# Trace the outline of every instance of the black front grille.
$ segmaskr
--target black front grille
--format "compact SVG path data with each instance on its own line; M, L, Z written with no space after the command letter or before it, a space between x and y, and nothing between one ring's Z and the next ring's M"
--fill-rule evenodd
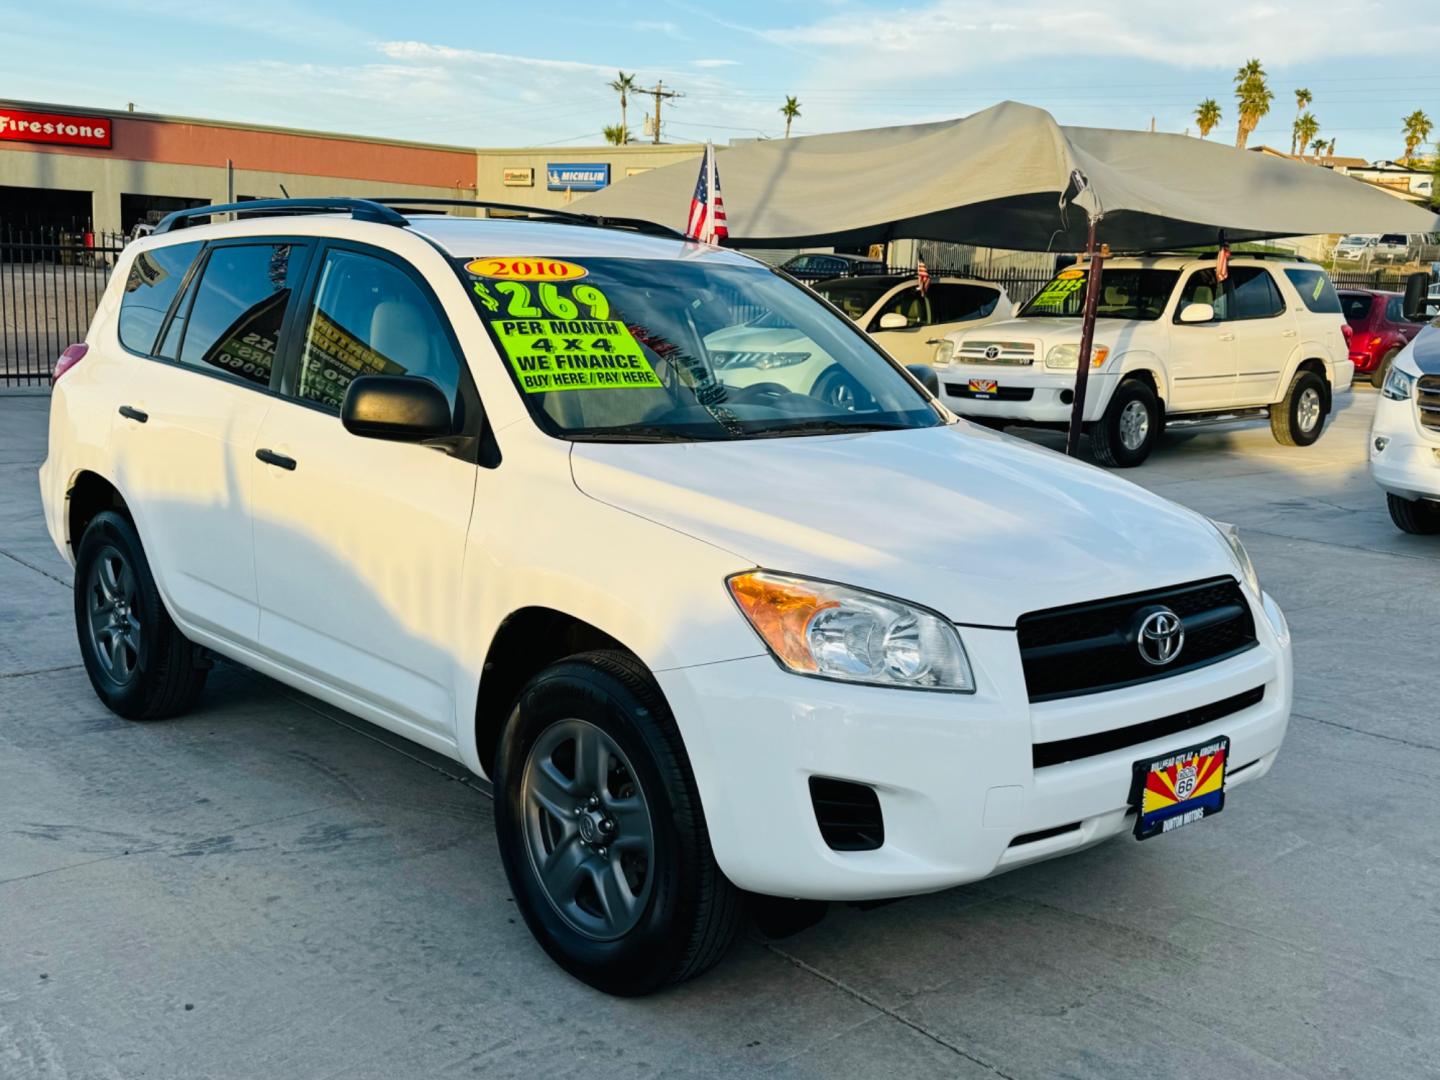
M1265 687L1261 686L1214 703L1138 724L1078 737L1033 745L1032 755L1034 768L1041 768L1095 756L1183 732L1254 706L1263 700Z
M884 826L878 797L874 789L866 785L812 775L809 782L816 819L823 838L831 849L842 851L861 851L878 849L884 843Z
M1416 392L1416 403L1421 425L1427 429L1440 431L1440 375L1424 375L1418 380Z
M1170 588L1029 613L1017 620L1017 632L1030 700L1034 702L1110 690L1168 677L1226 659L1256 645L1254 618L1236 580L1225 576ZM1137 644L1139 625L1147 611L1164 607L1179 617L1184 628L1184 642L1179 654L1169 664L1155 665L1146 661Z
M964 398L984 400L1017 401L1029 401L1033 399L1034 389L1017 387L998 387L993 391L984 392L971 390L967 384L957 383L945 383L945 390L949 395Z

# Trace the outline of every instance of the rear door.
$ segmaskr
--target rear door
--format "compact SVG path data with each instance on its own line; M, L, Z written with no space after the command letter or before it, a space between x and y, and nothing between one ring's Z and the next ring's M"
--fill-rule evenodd
M1235 334L1227 318L1229 307L1229 292L1219 283L1214 268L1193 270L1182 284L1175 315L1169 328L1170 342L1167 356L1171 396L1166 409L1171 412L1202 411L1228 407L1234 400L1236 372ZM1180 321L1180 314L1193 304L1209 304L1214 310L1216 318L1206 323L1187 323Z
M259 626L251 525L253 491L250 464L255 435L269 408L274 359L281 344L291 298L304 272L309 247L293 240L250 239L159 248L138 256L123 300L119 330L123 347L138 355L127 379L113 430L118 482L136 516L149 561L175 614L188 625L243 645L253 644ZM186 288L164 305L163 283L184 280ZM183 248L199 254L193 263L177 256Z
M360 438L345 431L338 414L349 382L361 374L387 374L429 379L445 391L457 416L457 431L478 422L478 402L447 319L422 276L401 259L365 246L331 243L318 255L281 389L255 440L255 540L262 652L341 695L371 705L394 730L434 745L454 740L455 647L459 638L459 584L478 467L472 461L431 446Z
M1233 266L1230 272L1227 323L1233 333L1236 358L1235 404L1239 407L1267 405L1279 400L1283 393L1279 381L1299 343L1296 311L1290 310L1269 269L1263 266Z

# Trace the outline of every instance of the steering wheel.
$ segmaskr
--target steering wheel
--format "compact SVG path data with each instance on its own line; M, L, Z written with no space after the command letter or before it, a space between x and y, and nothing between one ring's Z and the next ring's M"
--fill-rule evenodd
M749 403L771 405L783 397L791 396L794 392L783 385L775 382L761 382L738 388L731 388L727 396L728 403L739 404Z

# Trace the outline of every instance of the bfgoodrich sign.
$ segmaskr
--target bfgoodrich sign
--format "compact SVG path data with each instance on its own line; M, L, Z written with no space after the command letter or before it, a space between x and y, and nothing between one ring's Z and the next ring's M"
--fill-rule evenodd
M0 107L0 141L13 141L43 143L109 149L112 144L112 121L108 118L42 113Z
M607 186L610 182L610 165L606 163L549 163L547 167L547 189L553 191L597 191Z

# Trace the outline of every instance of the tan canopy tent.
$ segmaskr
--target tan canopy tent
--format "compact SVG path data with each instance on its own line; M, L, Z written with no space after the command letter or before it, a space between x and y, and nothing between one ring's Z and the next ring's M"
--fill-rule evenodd
M1009 249L1086 253L1092 270L1099 271L1104 250L1153 251L1273 237L1342 232L1440 232L1440 217L1363 183L1305 163L1234 149L1187 136L1061 126L1044 110L1008 101L960 120L744 144L717 151L717 168L733 247L859 246L902 238L930 239ZM696 178L696 163L686 162L639 175L583 199L575 208L583 213L620 218L646 218L684 230ZM1078 454L1101 273L1089 273L1067 451Z
M1089 217L1102 217L1099 239L1118 251L1158 250L1216 243L1222 228L1230 241L1336 232L1440 232L1437 216L1373 187L1316 166L1232 148L1187 136L1061 126L1044 110L1008 101L963 119L781 140L748 142L717 150L717 162L732 244L739 247L858 246L901 238L941 240L1010 249L1067 252L1086 251ZM684 230L699 162L683 162L636 176L577 200L573 209L587 214L650 219Z

